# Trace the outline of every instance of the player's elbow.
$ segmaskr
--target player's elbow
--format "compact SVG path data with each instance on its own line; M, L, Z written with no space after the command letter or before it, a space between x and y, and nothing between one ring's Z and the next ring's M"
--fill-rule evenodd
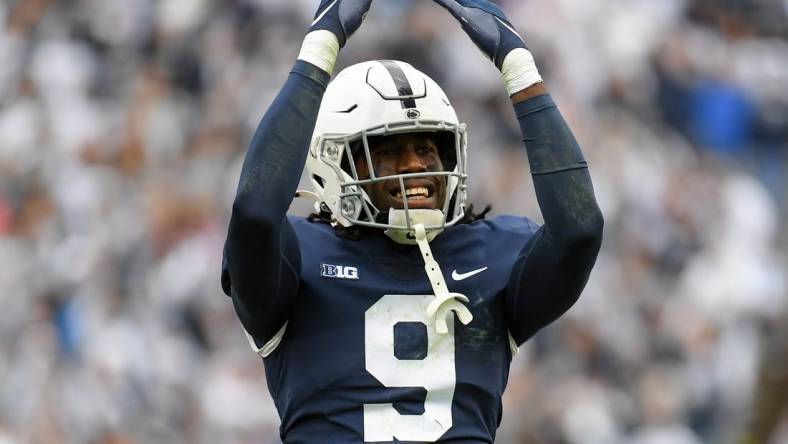
M574 218L571 224L568 224L564 237L566 246L575 253L586 252L594 256L597 254L600 249L603 235L604 221L602 213L597 205L593 205L593 208Z
M595 250L598 251L602 241L604 225L604 218L598 206L594 205L593 209L588 214L578 228L577 238L577 242L587 245L595 246Z

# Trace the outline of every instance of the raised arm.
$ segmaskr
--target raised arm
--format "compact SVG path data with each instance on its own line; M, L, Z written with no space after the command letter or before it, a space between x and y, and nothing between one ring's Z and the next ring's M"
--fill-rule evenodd
M510 330L518 345L566 312L577 300L586 284L600 247L602 239L603 218L596 202L586 162L572 133L549 95L537 93L544 88L540 84L531 87L522 95L535 95L514 104L527 152L536 195L545 223L525 245L512 271L507 297Z
M522 38L499 8L487 0L434 0L452 13L472 40L500 69L515 110L527 152L537 198L545 223L525 245L512 269L507 294L508 327L518 345L566 312L577 300L587 281L601 245L603 219L595 198L586 162L572 133L546 90L533 59Z
M340 48L360 25L372 0L322 0L296 62L285 84L261 120L246 155L234 203L225 246L222 274L222 288L232 299L237 314L246 331L261 345L269 341L285 324L295 300L299 282L300 258L298 240L286 216L301 176L320 105Z

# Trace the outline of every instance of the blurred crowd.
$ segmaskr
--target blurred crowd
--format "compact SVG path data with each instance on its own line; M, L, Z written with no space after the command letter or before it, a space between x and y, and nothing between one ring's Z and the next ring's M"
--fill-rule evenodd
M262 365L250 348L219 282L221 251L241 162L252 131L288 74L318 0L6 0L0 4L0 443L278 443L278 417L267 392ZM786 161L788 138L788 1L772 0L500 0L513 22L525 35L551 91L585 150L606 221L605 243L587 289L573 310L522 347L513 364L498 441L504 444L667 444L734 443L761 414L758 393L771 391L758 375L788 372L784 351L773 343L785 339L786 281ZM338 69L362 60L384 58L408 61L442 83L470 130L470 201L493 206L493 214L518 213L540 220L518 130L499 75L443 10L428 0L375 0L367 21L342 52ZM787 410L769 406L768 432L772 443L788 443ZM295 201L292 212L305 215L311 210L309 202Z

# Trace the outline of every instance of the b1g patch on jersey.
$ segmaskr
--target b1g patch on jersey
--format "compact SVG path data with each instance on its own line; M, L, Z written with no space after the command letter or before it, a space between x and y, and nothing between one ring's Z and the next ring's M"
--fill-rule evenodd
M358 275L358 271L356 267L338 265L328 264L321 264L321 276L323 277L341 279L348 279L355 280L359 279Z

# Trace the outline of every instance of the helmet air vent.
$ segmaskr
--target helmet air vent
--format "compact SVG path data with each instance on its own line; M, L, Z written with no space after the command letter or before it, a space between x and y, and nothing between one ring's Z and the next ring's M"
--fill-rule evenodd
M346 110L342 111L337 111L337 113L346 113L346 114L350 113L356 109L358 108L358 104L354 104Z

